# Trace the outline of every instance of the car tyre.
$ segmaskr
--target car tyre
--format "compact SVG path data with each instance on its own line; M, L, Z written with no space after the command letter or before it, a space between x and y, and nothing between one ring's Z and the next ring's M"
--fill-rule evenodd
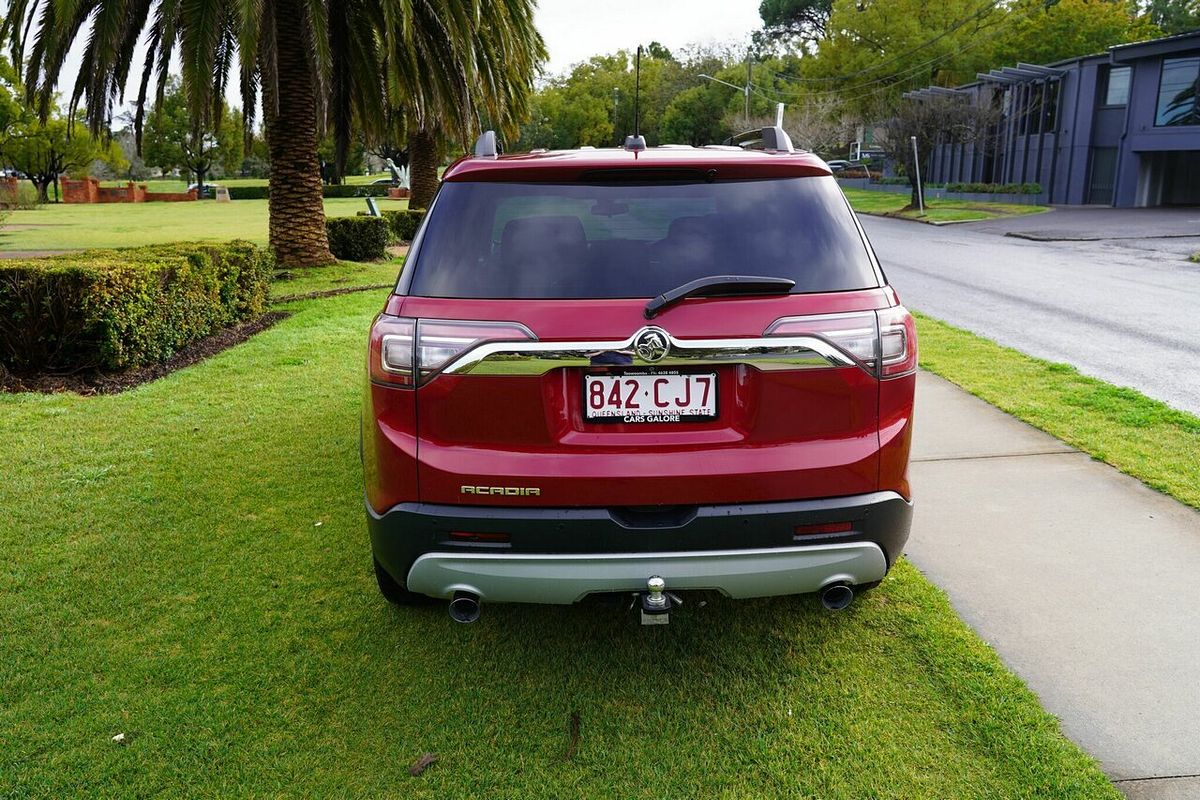
M387 601L396 605L415 605L427 602L429 598L423 595L409 591L400 583L393 578L382 566L376 558L374 564L375 575L380 592Z

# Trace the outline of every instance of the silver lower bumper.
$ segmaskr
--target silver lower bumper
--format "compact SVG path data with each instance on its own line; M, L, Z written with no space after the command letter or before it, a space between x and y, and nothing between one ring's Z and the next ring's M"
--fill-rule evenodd
M658 575L664 579L668 590L712 589L734 598L745 598L809 593L835 582L859 584L881 580L887 572L886 558L878 545L869 542L766 549L614 554L589 554L427 553L416 559L406 580L408 590L436 597L448 598L458 591L474 593L487 602L526 602L569 605L591 593L645 590L647 577Z

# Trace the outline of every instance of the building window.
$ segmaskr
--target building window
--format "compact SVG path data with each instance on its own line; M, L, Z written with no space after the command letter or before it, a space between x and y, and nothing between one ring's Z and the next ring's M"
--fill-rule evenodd
M1187 58L1163 59L1155 121L1155 126L1200 125L1200 109L1197 104L1198 87L1200 87L1200 56Z
M1103 106L1125 106L1128 100L1130 85L1131 67L1113 67L1108 70L1107 81Z

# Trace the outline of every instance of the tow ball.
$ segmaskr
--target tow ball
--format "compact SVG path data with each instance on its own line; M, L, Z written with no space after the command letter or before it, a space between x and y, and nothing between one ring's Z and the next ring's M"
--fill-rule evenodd
M682 606L683 600L676 595L666 591L666 585L664 579L659 576L651 576L647 581L647 591L636 596L640 599L640 617L642 625L664 625L669 624L669 616L671 609L675 606Z

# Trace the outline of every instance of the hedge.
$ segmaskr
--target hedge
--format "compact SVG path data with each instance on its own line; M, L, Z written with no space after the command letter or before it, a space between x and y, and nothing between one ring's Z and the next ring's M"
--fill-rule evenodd
M323 186L323 198L386 197L390 185L346 185L329 185ZM269 185L260 185L258 186L228 186L231 200L267 199L269 195Z
M389 223L393 237L398 241L412 241L425 215L425 211L420 209L414 210L393 210L380 212Z
M354 261L366 261L380 259L386 256L386 248L392 239L391 230L388 220L381 217L361 216L328 218L325 223L331 252L338 259Z
M1040 183L1010 183L1006 184L988 183L950 183L946 185L946 191L962 193L1020 194L1029 194L1034 195L1043 193Z
M323 196L327 198L380 197L387 197L391 185L359 185L343 184L341 185L327 185L323 187Z
M228 189L231 200L254 200L267 199L269 196L269 186L265 185L257 186L230 186Z
M184 243L119 250L95 250L48 258L0 261L0 366L17 373L95 368L115 370L165 361L188 344L232 324L261 315L275 262L268 252L247 242L222 243Z

